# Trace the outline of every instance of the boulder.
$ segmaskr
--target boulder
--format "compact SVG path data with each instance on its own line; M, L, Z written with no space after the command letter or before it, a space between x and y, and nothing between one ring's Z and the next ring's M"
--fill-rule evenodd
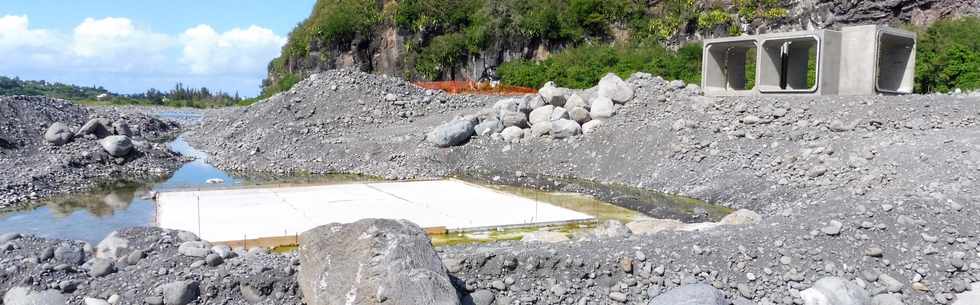
M612 100L606 97L598 97L592 101L591 106L590 115L592 119L598 119L602 120L607 119L613 116L615 112L614 104Z
M813 287L801 291L800 296L806 305L871 305L871 299L868 293L856 283L840 277L824 277L815 282Z
M552 129L552 122L548 121L544 121L533 125L530 129L531 137L538 137L550 134Z
M576 122L571 120L565 119L560 119L552 122L552 126L550 134L554 138L559 139L571 137L581 134L581 126Z
M501 133L502 138L506 141L512 143L517 142L523 137L524 133L522 129L515 126L511 126L504 129Z
M96 247L96 258L103 258L115 260L127 256L132 250L129 245L129 240L120 237L116 231L113 231L102 240Z
M562 106L567 109L572 109L576 107L581 107L587 109L590 107L587 101L578 94L571 94L566 101L565 105Z
M14 149L18 147L14 141L14 140L2 135L0 135L0 149Z
M91 134L100 139L107 137L111 135L109 128L111 122L107 119L101 118L95 118L97 119L92 119L85 123L75 134L79 136L83 136Z
M546 122L550 121L551 116L554 111L555 106L551 105L546 105L533 110L529 113L529 121L532 126L542 122Z
M582 124L582 130L583 134L589 134L593 132L603 124L603 120L591 120L587 122Z
M629 227L628 227L619 221L615 220L607 220L594 230L595 236L603 238L621 238L630 236L632 232Z
M55 290L34 291L30 288L24 287L15 287L7 291L4 295L2 304L7 305L63 305L67 304L66 300L62 294Z
M94 258L87 263L89 271L89 275L93 277L99 277L110 274L115 271L114 261L110 259L100 258Z
M82 300L85 305L111 305L108 301L96 298L86 297Z
M200 284L196 281L179 281L161 285L159 289L163 296L163 305L185 305L191 303L199 297L200 293Z
M477 119L474 117L463 117L439 126L427 134L426 140L437 147L445 147L456 146L464 144L475 134L475 127L477 123Z
M53 255L54 259L59 262L72 265L80 265L85 262L85 253L82 248L72 245L62 245L55 248Z
M683 89L686 87L686 83L684 81L680 80L673 80L668 83L668 87L672 89L677 90Z
M486 120L478 124L474 127L474 131L477 136L484 136L495 133L500 132L503 128L501 121L496 119L492 119L490 120Z
M633 234L644 235L655 234L662 231L676 230L684 226L684 223L677 220L669 219L645 219L643 220L638 220L627 223L626 225Z
M575 107L568 110L568 115L570 119L575 121L580 124L583 124L587 122L591 119L589 112L586 108L582 107Z
M739 209L723 217L718 223L730 225L754 224L760 222L762 218L759 214L753 211L745 209Z
M427 235L419 226L404 220L378 219L365 219L349 224L330 224L317 227L301 234L299 250L300 271L297 277L305 303L311 305L341 304L356 305L379 304L403 305L426 304L459 305L459 298L439 257L435 252Z
M74 136L70 130L68 126L60 122L56 122L51 124L47 130L44 135L44 140L48 143L57 146L63 145L69 142Z
M729 305L732 303L726 299L723 292L707 284L690 284L677 287L657 296L650 301L648 305Z
M501 113L505 111L518 112L520 103L521 103L521 99L509 98L496 101L492 107L495 113Z
M529 94L524 97L525 105L526 108L524 112L529 113L529 112L544 106L548 104L543 97L537 94Z
M211 245L209 243L202 241L188 241L180 244L178 248L178 253L185 256L196 257L203 258L210 254L210 249Z
M500 118L503 127L507 127L516 126L522 128L528 127L528 120L527 115L521 112L515 111L511 111L507 110L500 113Z
M489 290L478 290L466 295L462 301L462 305L492 305L495 299L495 296L493 292Z
M567 93L567 89L555 86L555 82L549 81L540 89L539 88L538 94L544 99L545 103L555 106L563 106L566 100L565 95Z
M634 95L634 91L632 86L613 73L609 73L602 78L601 78L598 84L598 96L602 97L606 97L610 99L614 102L622 104L632 99Z
M564 119L568 119L569 117L567 110L563 107L555 107L552 112L551 117L550 115L550 120L553 121Z
M536 242L551 243L562 242L570 240L570 238L564 234L558 232L544 231L539 231L530 233L524 235L521 240L525 242Z
M103 138L99 143L107 153L114 157L124 157L128 155L132 152L134 147L132 142L128 136L115 135Z
M121 135L129 137L133 137L133 133L130 127L127 123L120 121L116 121L112 126L115 134L117 135Z

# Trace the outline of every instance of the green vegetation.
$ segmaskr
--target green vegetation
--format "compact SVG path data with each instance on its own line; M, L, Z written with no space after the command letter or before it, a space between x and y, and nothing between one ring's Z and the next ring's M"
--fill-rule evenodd
M916 79L915 90L920 93L937 92L949 92L957 88L964 90L971 90L980 89L980 18L974 17L965 17L960 19L939 21L926 29L918 29L919 34L916 52Z
M298 25L291 33L281 56L269 64L269 77L263 88L263 97L288 89L304 76L303 64L313 60L330 61L333 54L370 46L370 41L380 39L384 30L394 28L404 37L402 58L403 76L409 79L459 79L464 77L456 74L471 56L488 50L511 49L541 45L550 48L568 48L580 53L604 53L607 63L611 57L626 55L630 57L614 60L621 65L637 64L644 58L636 53L651 50L657 54L672 54L657 47L686 29L695 28L700 31L713 31L721 27L734 34L739 32L738 23L781 18L787 14L777 0L736 0L732 6L691 0L664 0L652 5L643 0L413 0L391 1L343 0L318 0L309 18ZM538 83L539 79L528 73L546 68L526 65L525 69L511 69L512 83L525 84ZM649 72L674 71L674 65L687 64L679 60L648 60L642 65L659 67ZM688 73L673 73L680 78L692 81L700 70L696 67ZM578 82L592 79L592 76L580 76ZM617 73L631 70L621 66ZM631 47L611 47L615 43ZM308 58L315 51L319 58ZM685 57L682 50L676 57Z
M154 89L150 89L143 93L133 94L119 94L113 93L101 87L89 87L42 81L25 80L0 76L0 96L19 95L25 95L44 96L69 100L86 105L161 105L175 107L185 107L206 108L239 105L245 105L253 103L256 99L243 99L236 93L232 95L222 92L213 92L206 87L198 88L188 88L179 83L174 88L164 92Z
M504 83L537 88L552 79L560 86L575 88L586 88L594 86L603 75L612 72L624 78L635 72L641 71L671 79L680 79L690 83L697 83L700 79L701 48L699 44L689 44L676 51L669 50L658 45L648 46L619 46L609 45L583 46L566 50L542 61L518 60L505 63L496 70Z

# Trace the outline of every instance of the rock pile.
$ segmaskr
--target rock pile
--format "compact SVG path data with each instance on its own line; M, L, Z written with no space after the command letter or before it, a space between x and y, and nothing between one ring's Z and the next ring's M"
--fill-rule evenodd
M133 111L118 111L112 108L100 108L92 109L75 105L68 101L42 97L13 96L0 98L0 147L0 168L7 170L5 175L0 175L0 207L70 190L81 190L94 184L91 178L111 176L118 178L142 179L163 175L180 164L178 157L173 154L159 141L175 135L180 128L177 124Z
M538 93L516 98L506 98L495 102L492 106L477 114L454 119L448 123L436 127L425 137L429 142L438 147L458 146L466 143L473 135L498 139L513 144L522 140L546 136L555 139L571 138L584 133L590 133L616 114L621 105L631 101L634 96L634 87L614 74L610 73L601 79L596 87L585 90L574 90L558 87L552 82L546 83Z

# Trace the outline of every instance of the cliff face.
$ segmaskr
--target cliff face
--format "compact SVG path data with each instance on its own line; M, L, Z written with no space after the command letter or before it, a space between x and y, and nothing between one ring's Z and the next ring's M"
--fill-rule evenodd
M770 3L768 7L752 7L752 11L761 13L749 17L731 1L709 6L701 1L686 9L695 12L683 13L673 9L671 0L650 0L638 5L646 17L639 22L650 22L638 27L636 19L604 20L598 33L587 28L571 39L563 33L531 35L523 33L528 27L520 25L529 16L518 16L497 4L509 1L437 0L396 1L388 0L341 0L336 3L360 2L375 6L374 15L366 13L361 16L322 16L327 11L338 12L336 8L324 7L325 0L320 0L310 17L298 26L280 57L270 63L268 76L263 85L265 92L272 93L286 89L293 83L311 74L330 69L343 68L403 77L410 79L463 80L495 79L495 67L506 61L517 59L543 59L565 47L600 42L620 42L638 39L638 29L655 28L658 19L671 20L670 16L685 14L672 24L668 23L669 33L655 40L670 46L708 37L808 29L831 28L853 24L902 24L925 25L942 18L976 14L980 9L980 0L887 0L883 1L825 0L759 0ZM449 4L444 10L465 5L470 2L477 3L468 10L478 10L487 16L460 17L452 21L465 25L456 27L429 20L441 18L416 14L412 20L403 16L413 2L434 6ZM323 21L344 19L341 17L374 19L361 30L326 38L308 32L323 33L334 24ZM585 23L590 19L575 19L560 12L553 22ZM572 0L540 0L553 2L548 5L565 5ZM480 35L478 44L471 44L473 31ZM348 37L338 41L324 41L336 37ZM305 39L294 39L293 35L306 35ZM457 40L444 39L458 33ZM711 19L720 16L720 20Z

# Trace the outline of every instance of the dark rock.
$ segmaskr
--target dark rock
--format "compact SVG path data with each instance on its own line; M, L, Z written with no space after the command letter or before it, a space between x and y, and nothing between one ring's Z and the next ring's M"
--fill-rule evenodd
M442 263L433 249L428 237L420 227L408 221L383 219L365 219L349 224L331 224L318 227L305 232L300 237L299 257L301 269L297 279L306 303L310 305L343 304L391 304L402 305L425 304L459 304L459 299Z

